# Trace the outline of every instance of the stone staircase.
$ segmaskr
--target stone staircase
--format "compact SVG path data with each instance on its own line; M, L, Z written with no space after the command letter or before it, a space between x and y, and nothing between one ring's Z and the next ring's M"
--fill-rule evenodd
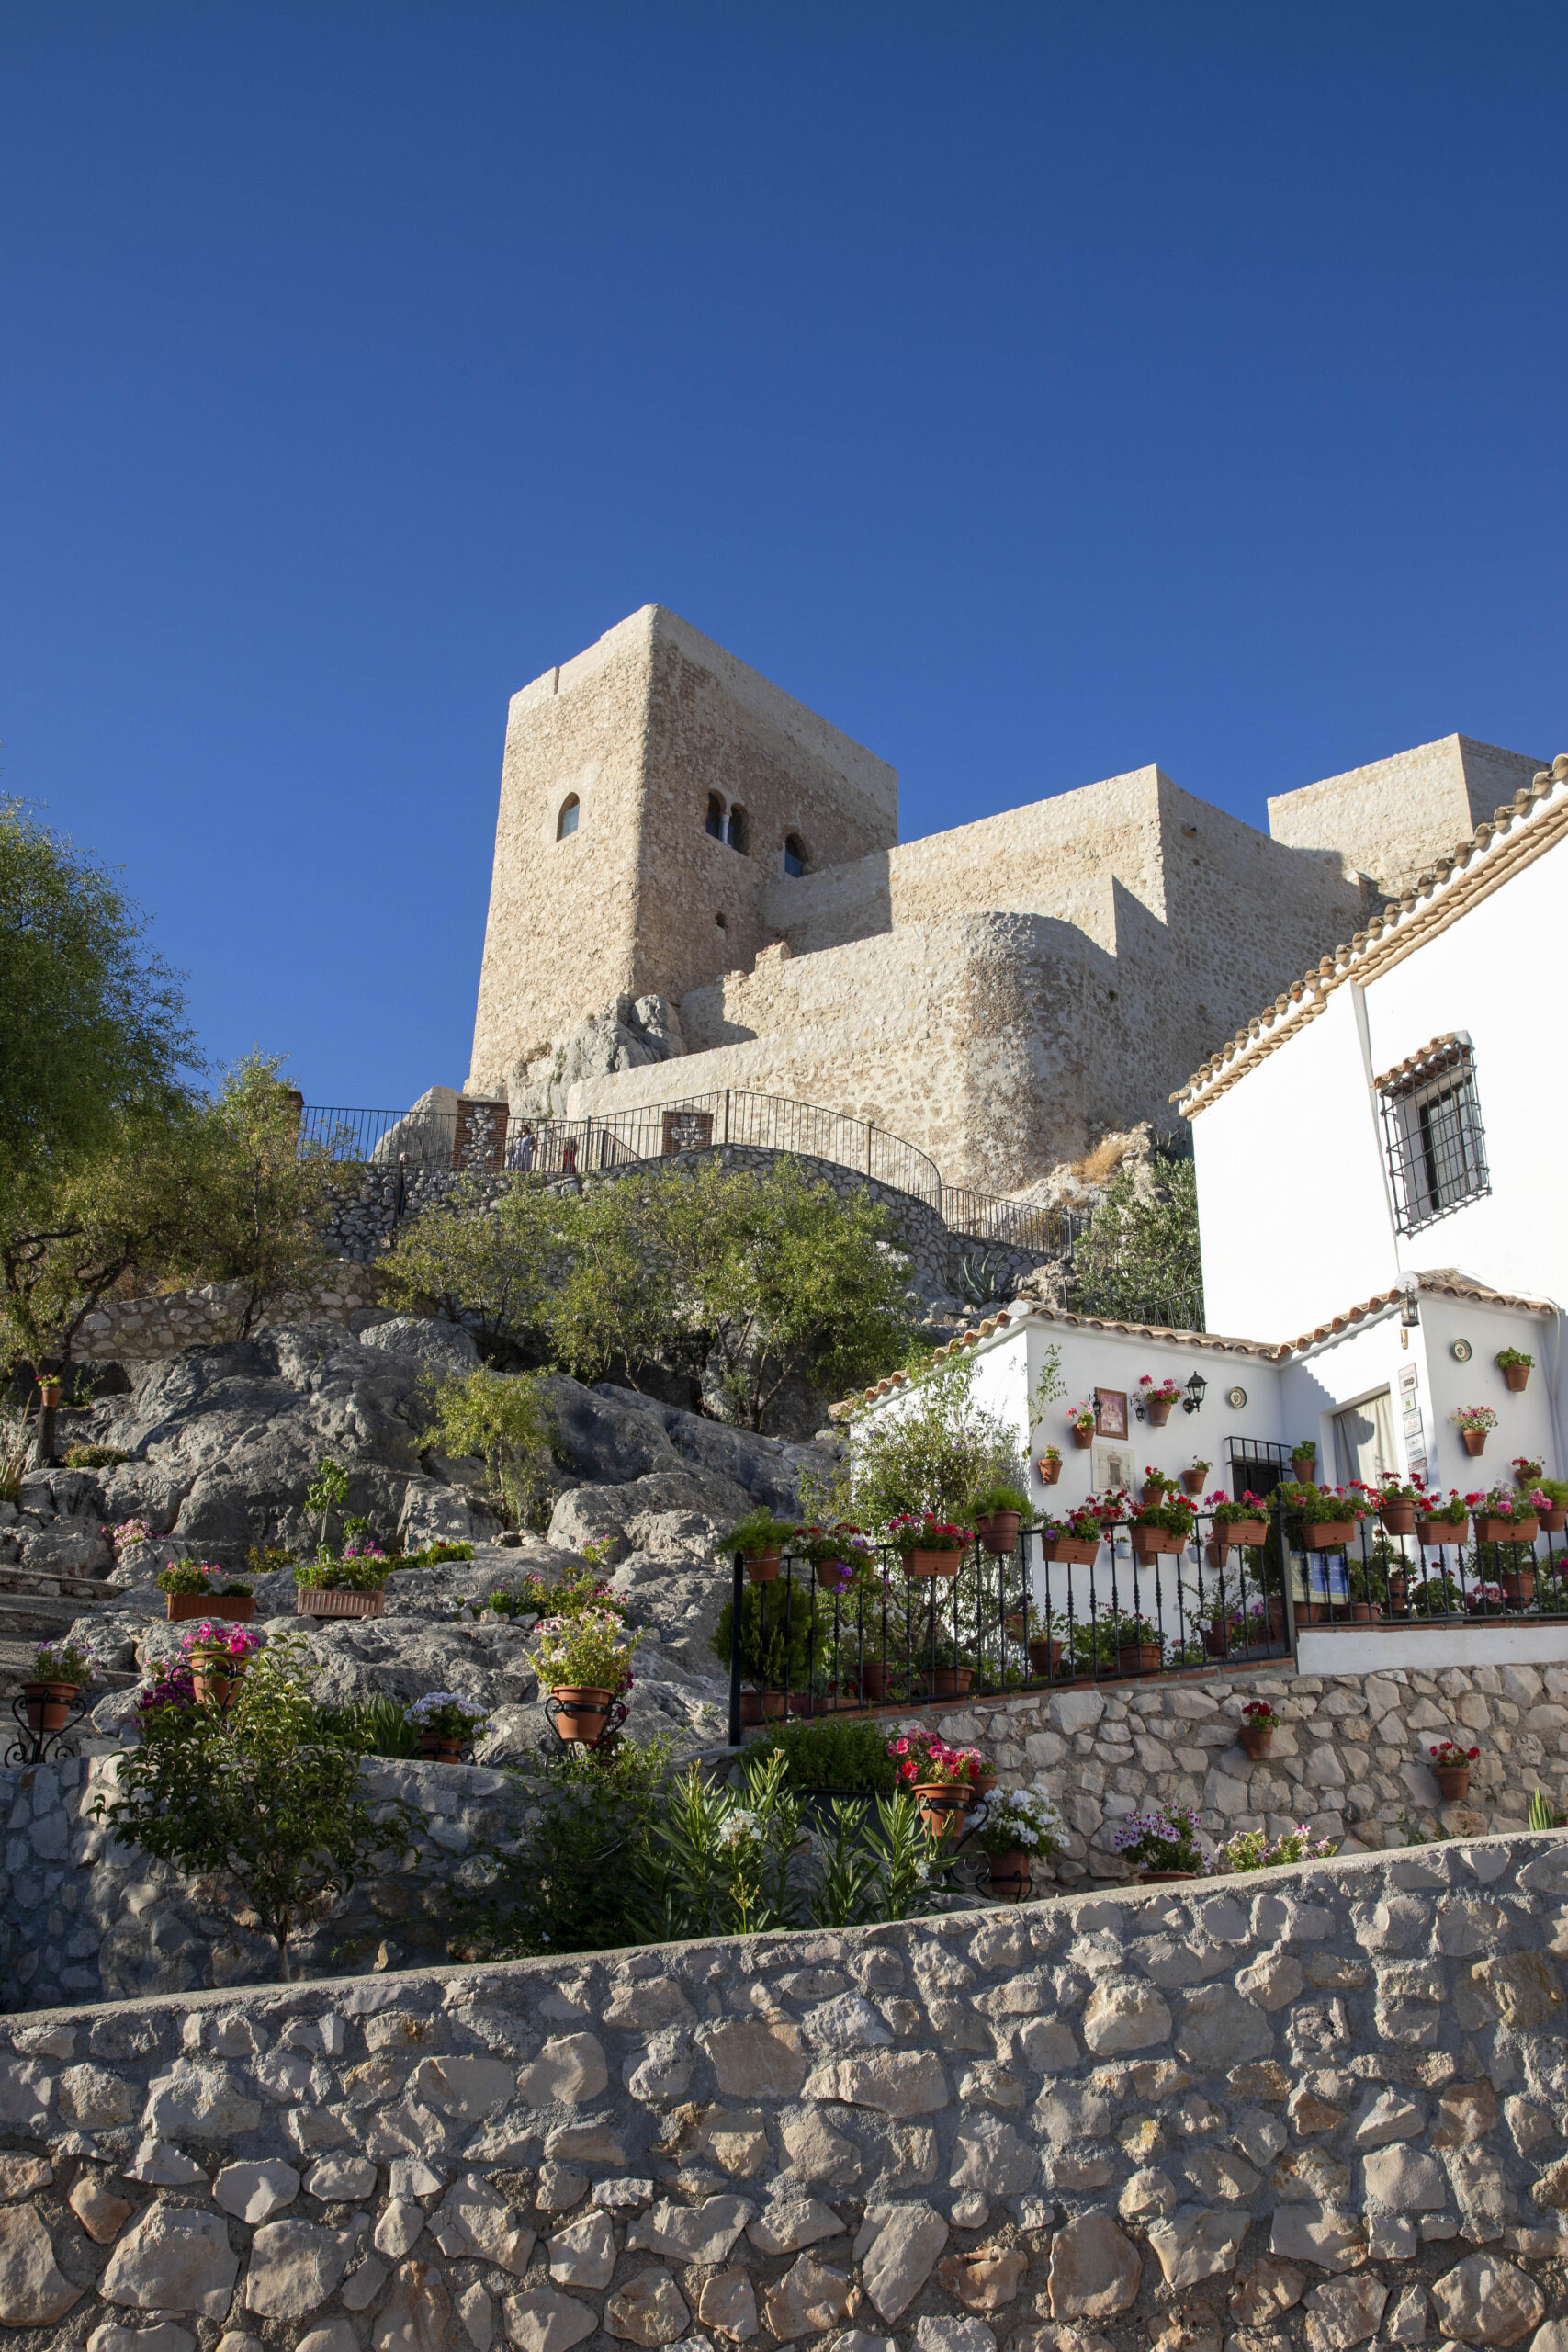
M100 1579L10 1565L0 1566L0 1703L16 1696L29 1675L36 1647L42 1641L63 1638L73 1623L114 1597L118 1589ZM101 1678L104 1690L130 1686L140 1678L130 1672L108 1672Z

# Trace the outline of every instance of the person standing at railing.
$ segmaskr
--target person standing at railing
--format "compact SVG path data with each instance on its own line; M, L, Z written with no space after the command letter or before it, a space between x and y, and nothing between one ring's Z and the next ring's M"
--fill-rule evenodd
M531 1171L535 1160L536 1147L535 1132L531 1126L525 1125L520 1139L515 1148L513 1164L521 1171L525 1173Z
M562 1170L565 1174L575 1174L578 1170L578 1145L576 1137L568 1137L563 1145L562 1155Z

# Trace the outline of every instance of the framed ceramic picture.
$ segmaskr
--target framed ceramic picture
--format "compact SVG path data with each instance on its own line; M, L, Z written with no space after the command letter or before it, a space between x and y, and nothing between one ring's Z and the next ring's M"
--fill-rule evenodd
M1105 1438L1125 1441L1128 1434L1127 1393L1097 1386L1095 1390L1096 1434Z
M1092 1446L1092 1474L1095 1491L1100 1494L1117 1488L1133 1491L1136 1476L1136 1451L1130 1442L1096 1438Z

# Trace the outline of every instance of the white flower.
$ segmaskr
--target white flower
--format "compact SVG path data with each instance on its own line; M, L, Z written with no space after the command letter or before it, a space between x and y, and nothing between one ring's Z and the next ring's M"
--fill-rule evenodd
M761 1819L754 1811L737 1806L721 1823L716 1833L716 1842L722 1848L728 1849L757 1841L761 1836Z

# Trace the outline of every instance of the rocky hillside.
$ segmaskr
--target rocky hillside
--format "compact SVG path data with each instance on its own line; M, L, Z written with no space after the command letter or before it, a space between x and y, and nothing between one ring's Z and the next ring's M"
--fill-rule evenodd
M506 1533L480 1500L484 1466L422 1452L424 1375L473 1363L472 1340L452 1326L402 1317L355 1336L333 1325L274 1330L250 1341L199 1349L144 1367L129 1392L62 1419L62 1446L92 1443L129 1456L112 1468L38 1472L26 1480L19 1505L0 1505L0 1583L9 1583L12 1635L71 1631L118 1685L96 1710L99 1729L109 1729L132 1704L132 1681L177 1649L182 1628L169 1623L153 1577L171 1559L207 1559L240 1569L252 1544L313 1550L304 1496L324 1454L349 1472L348 1511L370 1517L383 1544L414 1549L437 1538L474 1543L474 1561L394 1574L381 1619L299 1620L288 1570L256 1580L257 1623L269 1636L298 1633L320 1661L323 1698L449 1690L485 1702L495 1725L480 1754L491 1758L531 1747L544 1724L524 1626L471 1611L491 1590L534 1574L550 1580L582 1572L587 1542L646 1637L637 1655L637 1727L662 1723L687 1741L721 1736L728 1688L706 1646L729 1584L712 1550L721 1528L755 1503L792 1510L802 1467L823 1459L814 1449L750 1435L619 1389L554 1378L547 1385L555 1432L557 1500L546 1537ZM104 1529L139 1516L159 1533L117 1557Z

